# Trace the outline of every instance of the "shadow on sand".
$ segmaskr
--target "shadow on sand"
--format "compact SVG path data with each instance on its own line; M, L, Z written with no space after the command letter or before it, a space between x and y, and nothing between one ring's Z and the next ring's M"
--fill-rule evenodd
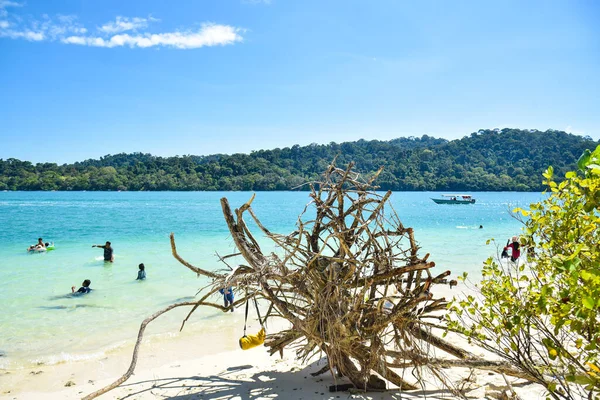
M261 372L247 371L255 367L248 365L233 366L218 375L177 377L134 382L122 385L129 393L119 399L134 399L139 397L143 394L151 394L158 398L178 400L207 399L233 399L247 400L263 398L292 399L330 399L335 400L349 398L350 392L330 393L328 387L334 383L330 374L326 374L321 377L313 377L309 373L317 371L323 366L323 360L311 364L303 369L286 372L271 371ZM357 393L352 396L353 399L418 399L447 400L454 397L446 390L429 390L401 391L396 389L385 392ZM336 384L347 383L346 380L338 379ZM151 383L151 387L146 387Z

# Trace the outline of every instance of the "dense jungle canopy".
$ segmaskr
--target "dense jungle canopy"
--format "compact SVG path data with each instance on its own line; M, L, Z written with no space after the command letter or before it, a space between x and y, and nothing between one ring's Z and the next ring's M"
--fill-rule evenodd
M338 166L355 161L357 170L368 177L382 166L386 168L376 181L382 190L413 191L543 191L542 172L551 164L557 177L563 177L567 171L575 169L576 161L585 149L594 149L600 143L589 138L554 130L541 131L504 128L500 130L481 130L461 139L450 141L429 136L401 138L385 141L376 140L301 146L297 145L280 149L254 151L248 154L160 157L142 153L108 155L96 160L88 160L71 164L40 163L36 164L11 158L0 161L0 190L129 190L133 191L186 190L250 190L259 191L300 189L309 190L303 183L316 180L337 155Z

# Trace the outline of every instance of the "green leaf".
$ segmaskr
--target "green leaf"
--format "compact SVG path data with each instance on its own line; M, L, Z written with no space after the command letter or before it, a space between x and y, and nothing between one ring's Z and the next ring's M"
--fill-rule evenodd
M590 310L594 309L595 303L594 298L593 298L589 296L584 298L583 299L583 306Z
M570 171L566 173L565 176L567 179L571 179L576 177L577 176L576 172L572 171Z
M591 170L594 174L596 174L600 173L600 165L596 164L588 164L586 168Z
M598 275L596 275L584 270L583 269L580 273L581 280L588 281L596 277Z
M591 156L591 151L587 148L582 155L580 157L577 162L578 168L583 171L584 171L590 160Z
M574 382L581 385L586 385L593 384L594 382L593 378L592 380L588 375L579 374L581 375L575 375L573 378L573 382Z

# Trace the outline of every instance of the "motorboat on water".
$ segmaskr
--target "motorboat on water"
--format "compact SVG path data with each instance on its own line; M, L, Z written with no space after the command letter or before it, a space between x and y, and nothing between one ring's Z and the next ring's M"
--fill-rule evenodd
M432 198L433 201L438 204L473 204L477 201L470 195L460 194L443 194L441 199Z

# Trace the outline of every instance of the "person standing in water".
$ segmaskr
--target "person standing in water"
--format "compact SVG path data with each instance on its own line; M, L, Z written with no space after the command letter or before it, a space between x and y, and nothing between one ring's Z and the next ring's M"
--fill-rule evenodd
M504 249L504 251L508 250L510 247L511 251L511 261L515 262L520 256L520 245L519 240L517 236L513 236L511 240L511 243L507 245Z
M139 269L138 274L136 280L145 280L146 278L145 267L143 263L140 263L139 265Z
M235 311L233 306L234 300L234 295L232 287L225 287L227 288L219 289L219 294L220 292L223 296L224 302L224 307L232 306L231 307L231 312Z
M113 249L111 246L111 242L107 241L105 245L93 245L92 247L104 248L104 261L107 262L113 262L114 260Z

